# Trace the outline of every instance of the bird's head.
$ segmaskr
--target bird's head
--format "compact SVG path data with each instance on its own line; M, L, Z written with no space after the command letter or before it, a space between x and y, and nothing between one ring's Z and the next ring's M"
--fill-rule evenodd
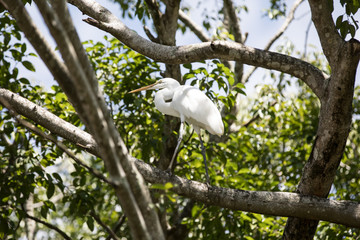
M133 90L128 93L133 93L145 90L163 89L165 88L172 89L177 87L180 86L179 82L176 80L172 78L163 78L150 85Z

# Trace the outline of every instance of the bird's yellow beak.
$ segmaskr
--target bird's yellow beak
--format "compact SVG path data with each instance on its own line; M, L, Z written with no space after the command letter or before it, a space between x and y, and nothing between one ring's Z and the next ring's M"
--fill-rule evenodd
M150 85L139 88L131 91L128 93L133 93L149 89L149 88L153 87L157 84L158 84L159 81L156 81L156 82Z

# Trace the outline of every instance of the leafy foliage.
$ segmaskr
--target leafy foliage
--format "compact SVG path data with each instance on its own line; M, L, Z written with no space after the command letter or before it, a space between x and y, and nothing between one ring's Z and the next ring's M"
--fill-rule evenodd
M336 22L336 27L340 32L341 35L344 40L349 33L352 39L353 37L354 39L356 31L359 29L358 21L354 18L354 16L358 11L360 7L360 1L358 0L340 0L340 3L345 10L344 14L337 17Z

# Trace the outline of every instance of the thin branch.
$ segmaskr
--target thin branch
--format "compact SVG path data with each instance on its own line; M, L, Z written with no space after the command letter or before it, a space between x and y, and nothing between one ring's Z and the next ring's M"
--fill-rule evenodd
M102 226L106 231L107 233L108 231L109 237L110 237L116 240L120 240L119 239L116 235L115 232L111 231L113 230L109 228L100 218L94 211L91 211L90 214L100 226Z
M235 10L235 7L232 0L223 0L224 16L228 18L229 24L228 28L230 28L229 31L233 34L235 42L237 42L243 44L245 41L245 36L243 40L243 38L240 27L240 23ZM237 85L237 83L242 82L243 73L244 65L241 61L235 61L235 66L233 70L235 75L235 81L233 85L232 84L231 89ZM235 107L234 109L231 109L232 114L236 115L237 113L238 112L234 112L239 108ZM229 123L231 126L231 119ZM239 94L238 92L237 95Z
M307 54L307 50L308 40L310 28L312 24L312 23L311 19L308 24L307 28L305 32L304 48L303 55L302 54L303 58L305 58Z
M26 213L25 212L25 217L28 218L29 218L37 222L42 224L51 229L54 230L60 234L63 238L67 240L71 240L71 239L67 234L57 227L36 217L30 215Z
M258 113L256 113L249 121L243 124L242 123L242 127L247 127L260 118L260 114ZM277 105L277 101L275 101L269 106L271 107L275 105L276 103Z
M210 42L211 40L211 39L200 26L193 21L188 15L181 10L179 10L179 18L185 25L189 27L194 34L203 42Z
M292 7L284 22L278 31L269 41L264 48L264 50L269 50L276 40L278 40L283 34L287 29L292 21L294 20L294 16L295 12L300 5L304 0L297 0ZM248 81L257 68L257 66L253 66L243 77L243 78L242 82L245 83Z
M147 5L150 13L154 22L155 27L159 30L159 29L163 30L164 28L164 27L163 23L161 19L163 15L159 8L158 2L154 0L145 0L145 2Z
M284 22L276 34L272 37L264 48L264 50L269 50L270 48L276 40L280 38L287 29L292 21L294 20L294 16L295 12L302 2L304 2L304 0L297 0L292 7Z
M150 30L147 26L143 26L143 29L146 34L151 41L156 43L160 43L158 38L154 36L153 35Z
M120 229L126 218L127 217L123 214L119 219L113 228L112 230L115 234ZM111 238L111 236L109 236L104 240L110 240Z

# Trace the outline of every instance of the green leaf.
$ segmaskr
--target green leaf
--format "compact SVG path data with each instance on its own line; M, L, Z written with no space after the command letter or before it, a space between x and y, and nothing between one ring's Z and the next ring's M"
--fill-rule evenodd
M192 64L190 63L185 63L187 64L183 64L183 67L188 69L192 69Z
M351 35L352 38L356 37L355 36L356 30L354 26L353 25L349 25L349 31Z
M343 15L341 15L337 17L336 22L336 28L339 29L340 29L342 23Z
M26 43L22 44L21 48L21 52L24 53L25 53L25 52L27 48L26 44L24 44Z
M41 206L41 208L40 213L43 218L46 218L47 217L48 209L48 208L45 204Z
M30 81L28 79L24 78L20 78L19 81L24 84L29 85L30 83Z
M89 216L88 218L87 216L87 220L86 223L88 227L90 230L91 231L95 230L94 229L94 219L93 218Z
M55 189L55 185L53 183L49 183L48 187L47 188L46 194L48 199L49 199L54 195Z
M35 69L32 63L28 61L23 61L21 62L24 67L29 70L35 72Z

